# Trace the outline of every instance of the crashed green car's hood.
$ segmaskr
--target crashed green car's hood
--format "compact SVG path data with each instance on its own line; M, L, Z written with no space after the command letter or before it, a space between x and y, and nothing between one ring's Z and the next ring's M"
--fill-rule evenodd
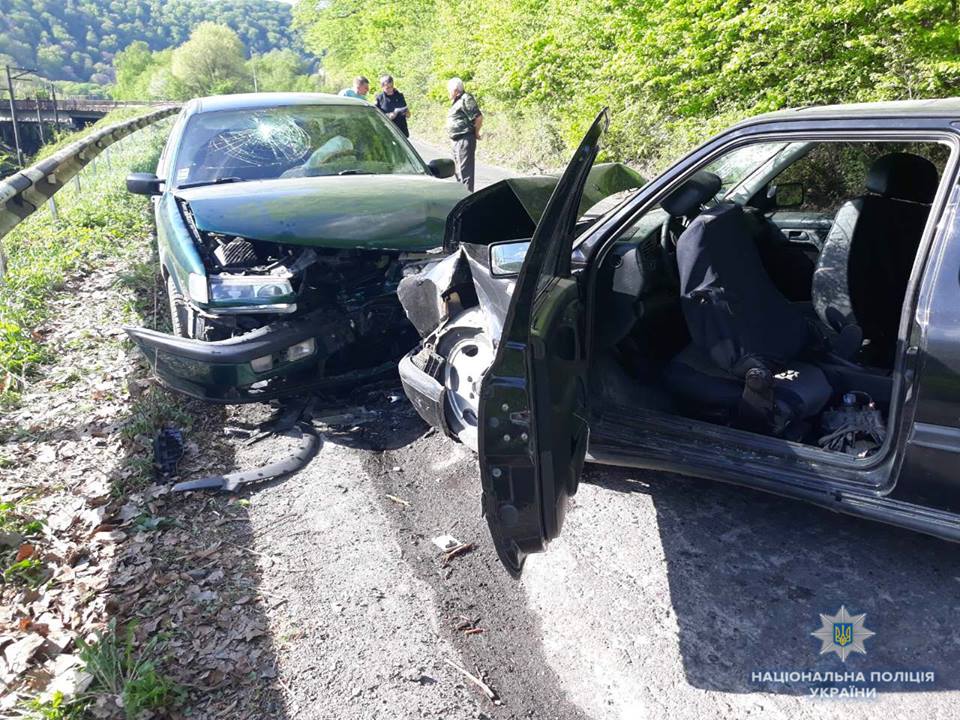
M480 190L459 202L449 215L446 233L445 244L449 249L460 243L490 244L496 241L531 238L559 181L559 176L544 175L505 179ZM579 216L611 195L643 186L646 181L635 171L619 162L595 165L589 173L579 207Z
M437 247L442 243L445 220L451 208L468 193L460 183L417 175L356 175L264 180L205 186L173 191L186 201L200 230L278 243L336 248L386 249L421 251Z
M611 195L627 190L641 187L646 182L636 171L621 163L607 163L594 166L588 175L579 209L578 217L587 212L590 208ZM559 176L547 175L529 177L509 178L501 181L508 185L533 221L538 223L559 180Z

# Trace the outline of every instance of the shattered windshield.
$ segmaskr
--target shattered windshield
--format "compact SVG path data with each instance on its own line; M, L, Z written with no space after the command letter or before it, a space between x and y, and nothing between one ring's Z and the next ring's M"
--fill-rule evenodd
M708 165L705 170L714 173L720 177L722 183L721 194L725 194L733 188L739 185L765 165L775 159L789 144L784 142L768 142L766 143L754 143L740 147L727 153Z
M198 113L191 118L184 131L174 170L173 185L177 186L278 178L362 174L428 174L425 166L380 113L373 108L330 105L318 105Z

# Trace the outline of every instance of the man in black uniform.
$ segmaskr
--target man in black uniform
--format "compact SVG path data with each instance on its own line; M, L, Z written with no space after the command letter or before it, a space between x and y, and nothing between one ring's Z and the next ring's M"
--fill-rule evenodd
M395 89L392 76L385 75L380 78L381 92L375 95L375 105L394 122L404 136L409 137L409 132L406 119L411 115L402 93Z

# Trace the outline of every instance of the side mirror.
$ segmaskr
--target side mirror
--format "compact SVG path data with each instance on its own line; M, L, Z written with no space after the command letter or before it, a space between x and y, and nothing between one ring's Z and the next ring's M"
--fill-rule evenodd
M768 194L772 199L774 208L797 208L803 205L805 198L805 192L802 183L798 182L785 182L771 187Z
M489 245L489 263L491 275L495 277L511 276L519 274L530 244L530 240L522 240L518 241L508 241Z
M433 175L438 178L447 178L452 177L455 173L455 165L453 160L448 158L440 158L429 161L428 167Z
M160 186L162 181L153 173L138 172L129 174L126 179L126 185L128 192L142 195L151 196L160 195L161 191Z

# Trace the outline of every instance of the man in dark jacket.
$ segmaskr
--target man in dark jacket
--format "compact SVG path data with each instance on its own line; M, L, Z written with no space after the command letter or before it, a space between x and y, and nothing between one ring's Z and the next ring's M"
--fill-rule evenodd
M406 101L402 93L395 89L392 76L386 74L380 78L381 92L375 95L375 105L392 120L404 135L409 138L409 132L406 119L410 117L410 112L407 106Z
M472 193L474 189L475 179L475 161L476 143L480 136L480 131L483 121L483 116L474 97L465 91L462 80L456 77L449 79L447 89L451 102L451 106L448 112L447 125L448 134L451 139L457 177Z

